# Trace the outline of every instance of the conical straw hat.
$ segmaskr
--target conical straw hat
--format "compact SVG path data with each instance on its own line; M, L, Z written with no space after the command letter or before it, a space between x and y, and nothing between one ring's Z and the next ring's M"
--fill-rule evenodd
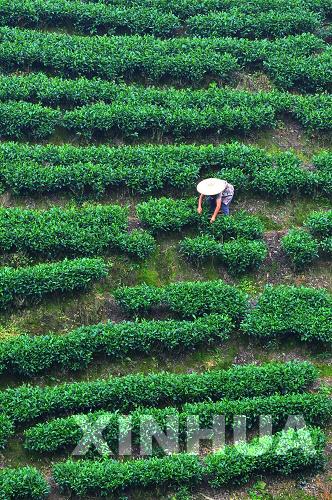
M223 192L226 187L227 183L225 180L223 180L216 178L209 178L200 182L197 186L197 191L201 194L208 196L213 196Z

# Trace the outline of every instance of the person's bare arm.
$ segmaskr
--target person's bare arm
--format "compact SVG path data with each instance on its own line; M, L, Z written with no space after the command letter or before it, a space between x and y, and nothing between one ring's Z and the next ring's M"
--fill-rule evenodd
M218 199L216 203L216 207L214 212L212 216L210 221L211 221L212 224L215 221L218 214L220 212L222 201L221 199Z
M197 210L200 215L202 212L202 204L204 197L204 196L202 193L199 197L198 203L198 207Z

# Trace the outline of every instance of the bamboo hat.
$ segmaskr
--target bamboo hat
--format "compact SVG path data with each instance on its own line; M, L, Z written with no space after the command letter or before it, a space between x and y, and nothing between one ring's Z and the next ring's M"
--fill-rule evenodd
M225 180L223 180L216 178L209 178L200 182L197 186L197 191L201 194L208 196L213 196L223 192L225 190L227 183Z

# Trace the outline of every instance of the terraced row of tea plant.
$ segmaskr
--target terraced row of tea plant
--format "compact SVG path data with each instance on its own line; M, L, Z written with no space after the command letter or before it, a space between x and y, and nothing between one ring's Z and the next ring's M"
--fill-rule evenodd
M52 474L61 491L81 495L118 493L134 487L157 487L167 489L177 487L184 482L192 488L201 484L209 484L216 487L236 482L241 483L250 477L265 471L288 474L313 468L319 470L324 462L323 453L326 438L319 428L327 424L331 416L331 400L325 395L316 395L302 392L311 386L317 377L317 372L310 363L291 363L286 364L276 363L256 367L251 365L202 374L179 375L165 374L138 375L91 382L59 385L54 387L24 387L4 391L0 394L4 421L2 438L3 442L14 432L14 425L57 414L101 407L108 410L133 411L131 417L135 422L133 430L136 440L144 447L139 429L141 420L153 416L159 425L165 427L170 414L179 419L182 444L189 438L186 422L190 415L196 415L202 424L208 424L216 412L227 416L227 427L231 430L233 417L239 413L247 415L251 427L256 428L256 414L263 409L273 415L275 430L282 428L291 409L302 413L313 427L278 432L271 436L240 446L227 445L224 451L209 454L202 459L195 455L181 451L163 458L144 458L122 462L108 459L100 460L83 459L77 462L70 460L54 465ZM98 418L107 418L107 439L109 443L116 442L120 416L116 413L100 413L62 418L39 424L25 431L25 446L29 449L41 452L75 445L82 437L78 419L92 422ZM49 493L49 487L38 470L31 468L3 469L0 474L0 482L9 498L20 497L43 498ZM175 407L158 410L154 406L164 407L173 403ZM214 401L224 398L220 403L204 402L209 398ZM280 453L280 447L285 447L284 453ZM234 459L237 464L232 466ZM140 410L134 411L139 406Z
M2 466L0 470L0 498L6 500L80 497L84 498L198 500L219 495L260 498L259 487L265 498L277 498L287 491L291 498L330 498L329 463L332 405L330 383L332 375L332 155L331 151L332 97L331 1L327 0L59 0L3 0L0 6L0 439ZM225 179L236 188L230 216L219 215L213 223L206 207L198 214L196 184L207 176Z

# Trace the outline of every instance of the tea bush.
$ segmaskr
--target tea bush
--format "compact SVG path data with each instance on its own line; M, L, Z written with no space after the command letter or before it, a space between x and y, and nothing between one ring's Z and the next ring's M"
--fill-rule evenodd
M281 247L296 269L300 270L309 265L317 259L319 255L318 251L319 247L317 241L307 232L302 229L292 229L281 239Z
M83 77L74 80L48 76L42 73L32 73L28 75L19 75L1 76L1 101L18 101L27 100L52 106L63 105L70 107L98 103L113 104L115 103L133 105L137 104L156 105L166 108L174 108L178 106L200 110L204 107L220 108L228 104L233 107L248 105L255 106L269 105L279 112L293 107L299 98L290 94L276 91L254 93L243 90L228 88L221 88L214 84L205 89L185 88L181 89L172 87L164 88L111 82L96 78L88 79ZM316 102L319 96L304 96L304 102ZM327 95L324 100L329 102Z
M130 6L155 7L165 12L171 12L183 19L198 14L204 14L213 11L226 11L235 7L241 9L241 11L249 13L256 13L273 10L291 10L295 8L305 8L328 15L332 12L332 8L329 0L292 0L291 5L288 0L257 0L249 3L245 0L205 0L199 3L195 0L81 0L85 3L96 2L114 6Z
M117 411L125 413L139 407L180 406L187 402L214 401L224 398L240 399L246 397L302 392L317 379L317 370L308 362L290 362L288 363L272 363L260 366L251 365L243 366L236 366L224 371L213 371L200 374L195 373L185 374L158 373L146 375L130 375L86 382L67 383L54 386L33 386L25 385L15 388L10 388L0 392L0 410L16 423L28 423L37 419L76 412L82 412L100 408L110 411Z
M117 33L152 34L156 36L175 36L177 30L183 26L179 18L172 13L164 11L154 7L115 5L111 7L101 3L90 3L84 4L76 1L58 0L54 2L35 0L24 0L20 3L16 0L6 1L2 3L0 10L0 21L2 25L33 27L41 27L45 25L58 26L62 27L65 22L81 33L94 34L113 34ZM285 11L274 10L249 15L241 10L241 5L240 8L219 13L212 13L191 17L187 20L188 34L199 36L239 36L245 38L272 38L306 32L317 32L322 20L316 13L300 9Z
M201 234L207 234L219 239L222 238L224 239L241 237L247 239L262 239L264 232L264 225L258 217L241 210L228 217L218 216L214 223L211 224L209 216L200 216L198 220L198 227Z
M322 254L331 257L332 255L332 237L322 239L319 245L320 251L321 249Z
M119 305L131 314L139 314L149 312L155 306L162 305L172 312L183 318L191 318L207 314L225 314L231 317L233 320L238 321L243 317L248 307L246 294L235 287L227 284L221 280L214 281L178 282L161 287L149 286L145 284L132 287L121 287L115 290L114 297Z
M77 461L70 460L53 465L53 476L55 481L59 486L61 492L84 496L93 495L99 495L104 496L115 492L119 493L129 488L152 488L161 487L169 489L179 486L187 485L193 488L204 483L214 487L245 483L254 475L259 475L263 473L276 473L288 475L298 472L317 470L321 468L324 463L324 449L326 440L323 432L318 427L298 430L291 429L278 433L272 437L266 436L259 441L255 439L248 444L226 446L222 451L206 455L202 460L198 455L184 453L161 458L151 458L147 460L137 460L122 462L106 459L102 461ZM252 453L258 449L260 453ZM279 453L282 447L284 453Z
M237 193L249 190L250 188L250 179L249 175L245 173L239 168L225 168L220 170L216 173L216 177L227 180L227 182L233 185Z
M301 155L226 141L235 135L249 140L253 132L280 128L282 120L315 135L332 129L331 64L331 0L145 0L3 0L0 7L0 187L4 199L0 214L0 250L3 263L43 262L29 267L0 267L0 308L8 320L12 311L51 295L74 294L107 277L110 264L95 256L114 252L125 257L157 260L155 234L184 230L181 253L195 259L214 258L233 275L250 272L263 262L268 250L263 238L268 221L241 211L211 223L207 209L199 216L193 188L199 179L218 176L233 184L236 190L280 200L302 195L332 197L331 152L323 151L304 161ZM227 432L234 430L234 415L245 415L249 430L257 430L259 414L273 415L273 432L282 429L290 414L303 416L309 426L330 424L332 403L326 391L312 392L318 381L318 369L308 362L296 362L238 365L222 371L135 374L97 379L62 382L63 376L89 367L94 360L121 361L136 356L178 355L203 346L223 345L235 330L253 341L275 342L290 337L328 349L332 341L332 298L327 291L291 286L268 287L256 297L255 284L241 279L236 286L217 281L177 282L162 286L123 286L114 292L115 306L122 307L128 321L84 326L63 334L21 335L0 339L0 374L24 378L45 377L27 384L10 383L0 391L0 449L12 444L12 435L21 440L23 431L27 451L53 453L77 444L84 434L78 419L110 418L103 437L115 451L121 415L130 413L133 423L134 448L146 443L139 438L140 423L152 415L165 431L168 413L180 420L180 454L148 460L89 460L60 462L44 477L33 467L0 470L0 499L41 499L54 494L122 497L126 490L152 488L156 490L229 487L262 475L311 473L323 465L326 440L319 429L311 428L287 431L205 456L182 453L186 448L186 419L195 414L202 427L211 427L214 414L225 414ZM291 230L282 241L282 247L298 268L332 254L332 210L310 214L300 230ZM59 194L77 198L75 204L44 209L30 209L34 202L20 196ZM145 195L137 207L137 217L125 207L105 204L105 198L129 194ZM85 197L103 197L100 206L83 203ZM131 261L131 271L141 270L140 279L146 270ZM219 145L198 145L209 141ZM96 456L93 449L86 458ZM68 260L78 256L94 257ZM146 313L150 319L137 318Z
M180 244L180 252L188 258L196 260L204 260L215 256L220 262L224 264L231 274L240 274L256 268L264 261L267 255L267 247L264 241L253 241L240 238L221 244L210 236L201 236L194 238L185 238Z
M241 12L241 8L223 12L212 12L208 14L202 14L189 18L187 22L188 26L188 33L193 36L220 37L236 37L253 39L266 38L274 39L289 35L293 35L301 33L318 32L322 22L321 17L315 13L302 9L295 9L287 11L272 11L249 14Z
M212 315L192 321L178 321L174 320L160 321L125 322L116 324L111 323L82 327L64 335L43 335L37 336L21 335L9 340L0 342L0 373L8 373L32 376L50 369L55 368L62 370L81 370L91 363L97 355L104 355L112 359L123 359L134 354L152 354L159 355L166 352L173 352L177 353L194 349L199 346L227 340L233 328L232 320L226 315Z
M116 248L134 258L142 259L146 259L152 255L156 249L156 242L153 236L146 231L139 229L135 229L128 233L123 233L119 235L116 239Z
M28 467L13 468L5 467L0 469L0 498L4 500L19 500L17 499L41 500L45 499L50 494L50 488L47 482L39 471L35 467L26 466Z
M267 397L255 397L251 399L229 400L224 400L220 402L187 403L180 409L170 407L162 409L152 408L139 409L130 414L131 424L132 442L136 445L140 444L140 436L141 424L147 418L152 417L162 430L167 427L167 416L177 417L179 424L179 436L180 446L183 450L188 436L187 427L188 417L195 415L199 417L199 426L204 429L213 427L213 417L217 415L225 416L225 427L228 432L233 430L235 423L235 417L239 415L246 417L246 429L258 428L259 422L259 415L271 415L273 427L276 430L285 426L289 415L301 415L307 425L327 425L331 419L332 401L327 396L314 394L291 394L289 395L275 395ZM29 451L41 453L50 453L71 447L75 448L84 435L79 423L78 415L56 419L38 424L24 431L24 447ZM103 436L113 452L118 453L119 426L120 422L124 417L116 413L109 413L100 411L83 415L91 423L96 421L101 417L107 418L108 423L103 432Z
M0 147L0 159L2 163L25 163L30 162L53 166L67 166L79 164L88 164L102 165L105 169L110 165L118 171L125 170L129 165L138 170L151 166L156 169L162 165L167 168L169 164L176 165L178 169L183 168L188 164L200 169L219 167L230 169L237 168L246 173L250 174L261 168L272 166L280 161L284 163L288 160L294 162L298 161L296 156L289 153L279 153L271 154L264 149L236 142L215 145L189 145L185 144L177 145L140 145L131 146L125 145L120 148L103 145L98 146L92 145L81 147L70 144L59 145L49 144L33 144L9 142L1 142ZM317 162L317 169L319 168L318 161L323 156L315 156L312 160ZM327 165L330 160L326 160Z
M323 93L310 96L310 100L307 96L297 96L293 103L291 112L292 116L300 122L304 128L306 128L313 133L321 130L327 130L329 127L328 123L331 122L331 105L332 99L330 94ZM318 58L315 65L319 66L319 60ZM304 73L306 69L304 63ZM324 71L323 66L321 71Z
M251 93L247 91L229 88L222 88L213 83L206 89L168 87L164 88L106 81L100 78L86 78L68 79L57 77L51 77L39 72L25 75L4 75L0 77L1 88L0 97L1 101L27 101L54 107L59 105L67 108L99 103L110 104L123 104L133 105L137 104L156 105L166 109L170 107L174 109L178 106L200 110L204 107L219 108L227 104L238 107L249 103L256 106L269 104L274 108L281 111L292 105L295 98L289 94L276 91ZM316 97L307 96L302 99L310 102Z
M299 92L316 92L331 91L331 72L332 50L329 49L324 52L315 56L295 56L284 54L273 55L263 63L264 68L275 83L278 88L287 90L296 88ZM313 119L309 115L307 119ZM331 118L331 113L327 111Z
M159 130L163 133L172 134L176 137L186 136L208 131L216 131L220 132L233 131L244 132L249 130L275 127L276 122L275 111L271 106L255 106L248 108L242 105L232 108L229 104L222 105L218 108L204 108L200 110L187 108L182 108L178 103L177 108L171 108L171 101L168 108L155 105L136 102L128 104L121 103L107 104L100 103L83 106L74 110L65 112L63 118L63 126L71 132L79 133L86 137L91 139L94 134L107 134L114 130L126 135L138 134Z
M245 238L262 238L264 227L259 219L242 212L230 217L218 217L214 224L210 224L210 216L198 215L197 210L197 199L177 200L163 198L150 200L137 205L137 214L142 223L150 230L155 232L160 231L179 230L191 224L197 224L202 236L194 238L185 238L180 244L180 251L185 257L196 260L202 260L214 257L220 259L233 274L242 273L259 266L266 257L267 251L265 243L251 241ZM213 238L230 238L238 236L238 239L221 244Z
M0 270L0 308L4 309L10 306L21 305L54 293L64 293L88 289L94 281L100 280L107 276L107 268L102 259L82 258L81 259L67 260L60 262L40 264L29 267L21 267L17 269L9 267L2 267Z
M79 76L97 76L110 80L125 77L142 77L154 82L166 78L189 82L201 82L207 75L227 81L231 79L238 70L246 68L264 67L279 84L285 87L285 83L281 77L286 56L292 64L292 69L287 88L304 80L304 87L314 90L330 85L328 77L329 72L328 65L329 52L328 45L320 38L310 34L293 35L273 41L263 40L251 40L231 38L199 38L181 37L168 40L161 40L150 36L106 37L100 36L86 37L82 36L40 32L15 28L3 27L0 31L0 63L5 70L30 69L48 71L52 68L52 73L73 78ZM325 71L313 73L319 63L326 66ZM303 71L303 64L307 64L308 76ZM317 50L325 50L323 54L316 57ZM305 81L309 79L310 85Z
M48 137L54 133L57 126L59 126L61 119L61 115L60 111L45 107L33 103L9 101L10 102L0 103L0 136L8 138L13 138L20 139L26 136L31 138L40 139Z
M136 165L129 165L123 168L110 165L88 163L54 166L42 165L31 162L20 163L12 162L6 162L2 167L0 174L1 183L14 194L42 194L50 192L69 191L79 195L86 192L92 193L97 197L102 195L108 188L125 187L137 193L146 193L171 187L183 190L197 181L199 176L199 169L194 165L180 165L176 163L167 165L160 165L154 163L143 165L138 169Z
M102 134L120 132L125 135L129 135L158 130L181 137L207 131L220 133L230 131L244 132L248 130L275 126L277 117L287 113L295 117L306 128L314 128L319 120L319 128L329 130L331 126L332 99L329 95L302 97L276 91L255 93L242 90L219 88L213 85L206 89L185 89L144 87L135 85L118 84L97 80L88 80L83 78L76 80L64 80L60 78L49 78L44 75L38 74L28 76L2 77L3 85L2 99L13 99L0 105L3 110L1 130L3 135L17 138L30 133L41 138L51 135L59 125L70 131L82 134L90 139L95 133ZM72 106L80 103L78 108L60 111L41 106L41 101L43 104ZM20 99L35 100L39 104L27 103ZM30 131L29 127L36 125L36 130Z
M325 459L323 450L325 445L326 439L323 431L318 428L304 428L297 430L291 428L276 434L272 438L266 437L261 439L255 439L250 443L237 451L235 446L235 454L231 454L229 466L223 460L223 449L218 456L213 454L207 456L206 460L208 471L210 485L217 488L223 486L231 481L237 484L241 484L249 479L253 472L260 475L263 473L275 473L282 474L286 476L291 475L295 472L305 472L321 470L325 462ZM254 445L253 456L250 452L251 444ZM234 470L231 466L231 462L235 464ZM237 468L240 464L240 470Z
M179 231L186 226L196 223L199 219L197 211L197 198L190 198L186 200L175 200L171 198L162 197L157 199L152 199L146 202L143 202L136 205L136 211L139 219L145 227L154 232L169 231Z
M305 227L307 227L311 234L318 238L326 238L332 236L332 209L324 212L312 212L305 222Z
M196 261L204 261L211 258L216 257L218 260L222 258L222 245L217 240L212 237L208 235L201 235L203 236L193 237L195 238L187 237L182 240L179 245L179 250L182 255L187 258Z
M250 270L257 269L263 262L267 256L268 252L267 246L264 241L254 241L246 240L242 238L238 238L238 239L223 243L221 251L222 261L231 274L239 274L247 272Z
M0 208L0 248L4 251L22 251L49 256L59 255L86 256L100 254L110 249L119 248L127 253L138 257L145 258L155 249L155 243L153 237L144 231L137 231L127 234L128 219L127 210L117 205L92 205L81 208L62 208L54 207L50 209L41 211L17 208Z
M332 295L324 290L302 287L280 285L278 286L267 286L259 297L257 304L246 317L241 324L241 329L249 335L257 337L261 339L266 339L290 336L294 336L303 341L332 343Z
M332 172L332 155L330 151L323 151L313 156L312 161L312 162L316 168L320 171L325 171Z
M197 212L197 198L192 198L176 200L169 198L163 197L156 199L150 199L149 201L137 204L136 209L138 217L145 227L154 232L171 231L179 231L188 226L193 224L197 225L201 234L208 234L216 238L222 238L243 237L249 239L257 239L262 238L264 230L264 226L258 217L252 216L242 210L229 217L225 217L219 216L213 224L210 223L210 217L207 213L206 207L204 207L204 212L201 216Z
M330 241L332 233L332 210L318 212L312 212L304 223L304 228L290 230L288 234L281 241L282 247L296 268L300 269L311 263L321 255L328 256L331 254L331 246Z
M312 187L314 182L314 174L296 165L289 164L284 166L270 167L264 168L256 172L255 173L252 179L251 188L254 192L258 192L273 198L282 199L292 194L297 193L305 194L312 191Z
M316 184L318 187L318 191L321 191L323 195L326 195L329 199L332 195L332 170L330 171L323 171L315 172L314 175L314 180Z
M126 75L136 78L140 75L152 81L156 81L166 77L191 82L200 81L209 73L227 80L239 69L237 56L233 56L232 52L241 54L250 49L252 43L252 57L264 47L264 43L260 45L253 41L244 43L224 40L219 43L212 40L192 40L185 38L177 38L169 40L162 40L149 36L140 36L136 35L125 37L117 36L111 37L95 36L85 37L81 36L39 32L6 27L0 29L0 39L1 43L0 61L3 66L9 70L17 66L22 69L27 66L36 69L47 70L52 67L54 74L73 78L79 76L97 76L109 80L118 79ZM218 51L219 58L215 59ZM224 54L219 53L220 48Z
M284 153L268 154L265 150L235 142L216 146L175 145L169 146L125 146L121 147L95 146L80 147L69 145L62 146L17 144L8 142L0 144L0 158L2 165L0 176L1 182L15 194L37 193L66 189L79 193L84 189L94 191L97 196L102 193L109 187L125 185L140 193L170 187L185 189L197 181L201 172L222 167L216 175L226 179L235 186L237 191L244 189L258 189L261 193L272 197L299 192L304 194L310 191L332 193L331 174L328 169L329 155L320 154L313 158L318 171L310 172L302 169L299 158L291 152ZM272 173L274 182L269 181Z
M5 448L9 438L14 434L14 426L12 422L6 415L0 414L0 448Z
M6 142L0 144L0 158L1 164L0 179L7 189L16 194L42 193L52 191L69 190L79 195L85 190L93 193L97 196L101 194L109 187L125 185L139 193L170 187L185 190L197 181L201 170L222 165L226 169L230 171L236 166L246 172L272 164L279 155L272 156L261 149L236 143L214 146L196 146L192 145L168 146L124 146L120 147L96 146L79 147L70 145L57 146L53 145L35 145Z
M184 317L192 317L214 312L223 311L234 319L238 319L244 312L247 308L246 295L234 287L226 284L220 280L215 281L201 282L178 282L170 284L161 289L161 302L167 306L171 311ZM222 296L222 301L219 300Z
M63 191L69 191L78 195L87 192L97 197L103 194L108 188L125 187L139 193L147 193L162 189L175 188L184 191L197 182L202 173L221 164L225 167L212 174L229 182L234 185L237 193L241 191L254 191L266 196L279 199L286 195L314 193L321 193L329 196L332 192L332 173L325 170L309 171L301 168L299 159L291 153L285 153L270 155L257 148L234 144L213 147L203 146L124 146L120 148L99 147L47 146L36 147L27 146L19 152L13 143L6 144L0 151L0 160L2 164L0 180L7 189L15 194L45 193ZM232 166L238 162L239 167ZM6 159L1 160L4 154Z
M134 6L128 7L124 5L111 7L101 3L84 3L73 0L51 0L24 0L20 1L14 0L4 0L0 7L0 25L34 27L54 26L62 28L64 24L69 25L80 32L86 34L112 34L119 33L152 34L156 36L172 36L181 26L180 20L173 14L161 11L152 7L144 7Z
M218 402L190 403L184 404L181 412L187 415L198 415L200 424L202 428L213 427L213 415L224 415L226 428L228 431L234 429L234 417L237 415L246 415L246 429L257 428L259 423L259 415L271 415L272 419L273 429L278 430L284 427L290 415L301 415L307 425L322 426L327 425L331 419L331 414L332 400L326 395L310 393L299 394L275 395L264 397L255 397L250 399L246 398L238 400L226 400Z

